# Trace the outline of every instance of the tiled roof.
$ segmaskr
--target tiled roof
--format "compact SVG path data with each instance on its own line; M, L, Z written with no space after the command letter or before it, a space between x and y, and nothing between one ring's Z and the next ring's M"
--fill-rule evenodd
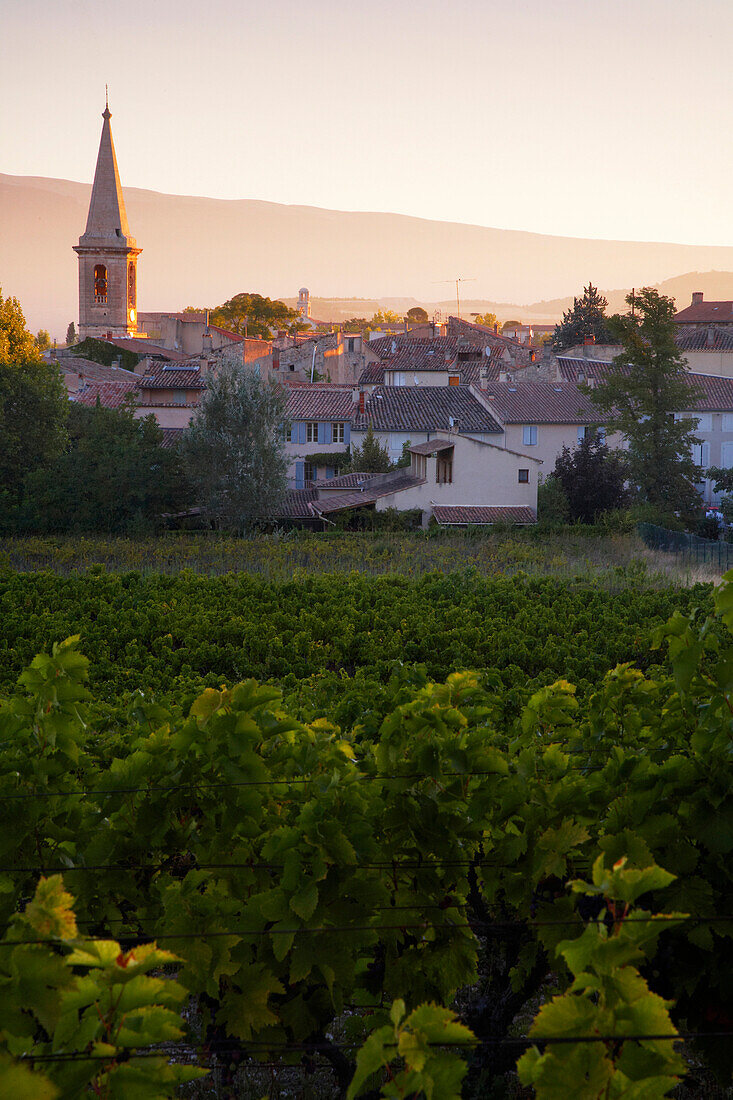
M581 392L577 385L570 383L553 383L542 381L513 381L509 382L489 382L482 392L496 410L498 416L505 423L593 423L598 421L599 413L589 397Z
M382 384L384 380L384 375L386 367L384 362L368 363L359 378L359 383L363 385L370 384Z
M451 416L460 432L501 432L501 427L468 388L460 386L430 387L395 387L377 386L370 396L364 414L356 412L352 421L353 429L366 430L370 422L375 430L400 431L422 431L449 430Z
M432 510L437 522L442 525L487 525L499 523L532 524L536 522L535 512L530 507L502 506L449 506L435 505Z
M589 379L600 379L605 378L613 367L613 362L570 356L557 356L557 360L562 382L573 383L585 382Z
M306 420L326 420L333 419L343 421L351 420L355 408L351 388L338 388L331 386L288 387L286 403L286 417L289 421Z
M454 331L462 332L468 335L473 331L485 341L487 340L493 346L500 346L512 348L524 347L516 339L496 333L491 327L452 316L448 316L448 327Z
M198 361L192 361L190 366L176 363L174 368L165 365L157 366L143 376L140 382L141 388L146 390L163 389L180 389L189 390L196 389L200 390L205 389L206 383L201 374Z
M71 399L76 403L86 406L96 406L98 398L103 407L113 409L120 408L130 395L134 395L138 388L138 381L95 382L85 382Z
M733 329L722 329L715 327L695 330L689 332L683 331L678 334L675 341L680 351L733 351Z
M679 410L684 411L692 410L701 412L716 411L733 411L733 378L726 378L702 374L690 373L688 379L698 392L698 398L689 406L689 410Z
M481 345L470 343L457 337L413 338L407 337L399 341L397 351L390 357L388 369L408 371L413 370L425 371L429 370L438 371L447 369L456 358L459 351L470 354L472 359L480 359L484 353Z
M372 504L378 499L425 483L425 479L417 478L406 472L403 476L394 478L389 475L374 475L361 491L335 497L331 499L320 499L313 502L313 507L320 515Z
M283 504L278 513L278 518L304 518L313 519L314 515L310 503L316 500L316 491L311 487L310 489L302 489L288 490Z
M703 301L694 303L675 314L674 321L679 324L696 323L708 323L723 322L733 323L733 301Z
M161 428L162 436L161 446L165 448L171 448L177 445L181 438L183 433L183 428Z
M368 472L352 472L329 479L321 479L313 483L315 488L334 489L338 489L357 488L364 482L378 475Z
M422 455L430 455L445 450L454 448L454 442L446 439L435 439L409 447L410 452Z
M76 374L89 381L135 381L142 377L134 372L118 367L98 363L82 357L64 356L55 361L62 373Z
M185 353L160 346L144 339L108 337L103 339L105 343L111 344L123 350L130 351L142 357L147 356L172 361L182 361L189 358Z

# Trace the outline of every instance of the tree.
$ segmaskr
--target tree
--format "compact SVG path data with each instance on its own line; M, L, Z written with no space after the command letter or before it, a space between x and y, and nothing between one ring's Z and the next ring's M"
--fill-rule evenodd
M503 332L509 329L514 329L519 327L523 323L517 320L509 320L504 322L501 328L502 332Z
M59 370L55 365L32 360L18 363L0 363L0 499L4 496L6 504L15 504L20 500L23 482L27 474L53 461L62 451L66 442L66 421L69 405L67 391Z
M395 311L389 310L378 310L372 317L368 324L371 329L375 329L382 325L394 325L402 322L402 318Z
M22 514L23 526L27 529L45 531L100 531L122 533L155 527L162 513L180 511L189 504L190 490L186 483L177 449L162 447L162 434L153 415L136 420L131 402L121 409L108 409L99 405L91 408L75 404L70 405L68 423L69 444L65 452L47 467L37 471L26 479Z
M48 350L51 346L51 340L50 335L47 330L40 329L35 338L36 347L41 354Z
M358 318L354 317L345 321L342 326L343 333L362 333L369 328L370 322L365 318Z
M413 324L422 324L427 323L429 319L427 311L421 307L411 307L407 312L406 319Z
M287 461L284 454L281 429L285 411L285 393L281 386L259 379L240 365L226 365L213 377L209 377L202 401L182 439L181 448L184 463L198 502L206 514L219 526L244 531L257 522L277 515L286 491Z
M692 513L699 507L700 499L695 487L701 473L692 458L696 420L675 419L675 414L695 407L697 392L688 379L686 364L675 343L675 300L651 288L644 288L634 296L628 294L626 301L635 311L608 320L612 333L623 346L623 352L614 359L612 369L606 380L588 391L609 431L620 432L628 442L627 473L632 491L642 501L670 513Z
M588 433L575 450L565 447L557 458L552 477L561 487L567 501L570 520L592 523L604 512L621 507L625 499L625 473L622 455L609 450L598 436Z
M492 329L499 324L495 313L487 312L482 314L478 313L474 315L474 319L475 323Z
M3 298L0 286L0 363L13 363L18 364L39 362L41 357L35 339L27 329L24 315L19 301L15 298Z
M350 467L353 472L371 472L376 473L387 472L393 467L386 447L382 446L374 434L372 426L370 422L361 447L352 447L352 458Z
M210 311L210 322L218 325L238 334L268 339L277 334L280 329L290 333L304 331L308 328L297 311L289 308L283 302L265 297L255 293L241 293Z
M66 335L66 345L71 346L75 344L77 338L76 334L75 325L73 321L68 324Z
M609 320L604 313L608 304L606 298L599 294L597 288L589 282L581 298L575 297L573 307L564 313L562 322L556 326L553 341L554 348L559 351L585 342L586 337L593 336L596 343L612 343L612 335L609 328Z

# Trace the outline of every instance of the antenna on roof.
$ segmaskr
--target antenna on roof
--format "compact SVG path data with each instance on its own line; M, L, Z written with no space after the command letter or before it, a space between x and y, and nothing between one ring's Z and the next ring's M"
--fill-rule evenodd
M460 306L459 287L462 282L471 281L476 281L476 277L465 278L463 277L459 277L454 280L441 280L436 282L440 283L455 282L456 290L457 316L460 320Z

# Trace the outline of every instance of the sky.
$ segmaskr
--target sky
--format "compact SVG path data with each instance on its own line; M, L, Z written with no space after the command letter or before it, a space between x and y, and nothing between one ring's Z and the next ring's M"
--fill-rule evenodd
M232 199L249 198L345 210L391 211L427 218L577 237L733 245L733 156L727 112L731 110L733 11L731 0L395 0L207 0L4 0L0 56L0 172L92 182L107 83L122 184L164 192Z

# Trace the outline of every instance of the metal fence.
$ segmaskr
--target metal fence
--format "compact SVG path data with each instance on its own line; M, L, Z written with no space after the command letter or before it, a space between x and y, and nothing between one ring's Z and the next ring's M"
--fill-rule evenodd
M639 534L649 548L670 552L690 564L706 564L718 568L721 573L733 568L733 544L723 540L710 540L686 532L669 530L649 523L639 523L638 528Z

